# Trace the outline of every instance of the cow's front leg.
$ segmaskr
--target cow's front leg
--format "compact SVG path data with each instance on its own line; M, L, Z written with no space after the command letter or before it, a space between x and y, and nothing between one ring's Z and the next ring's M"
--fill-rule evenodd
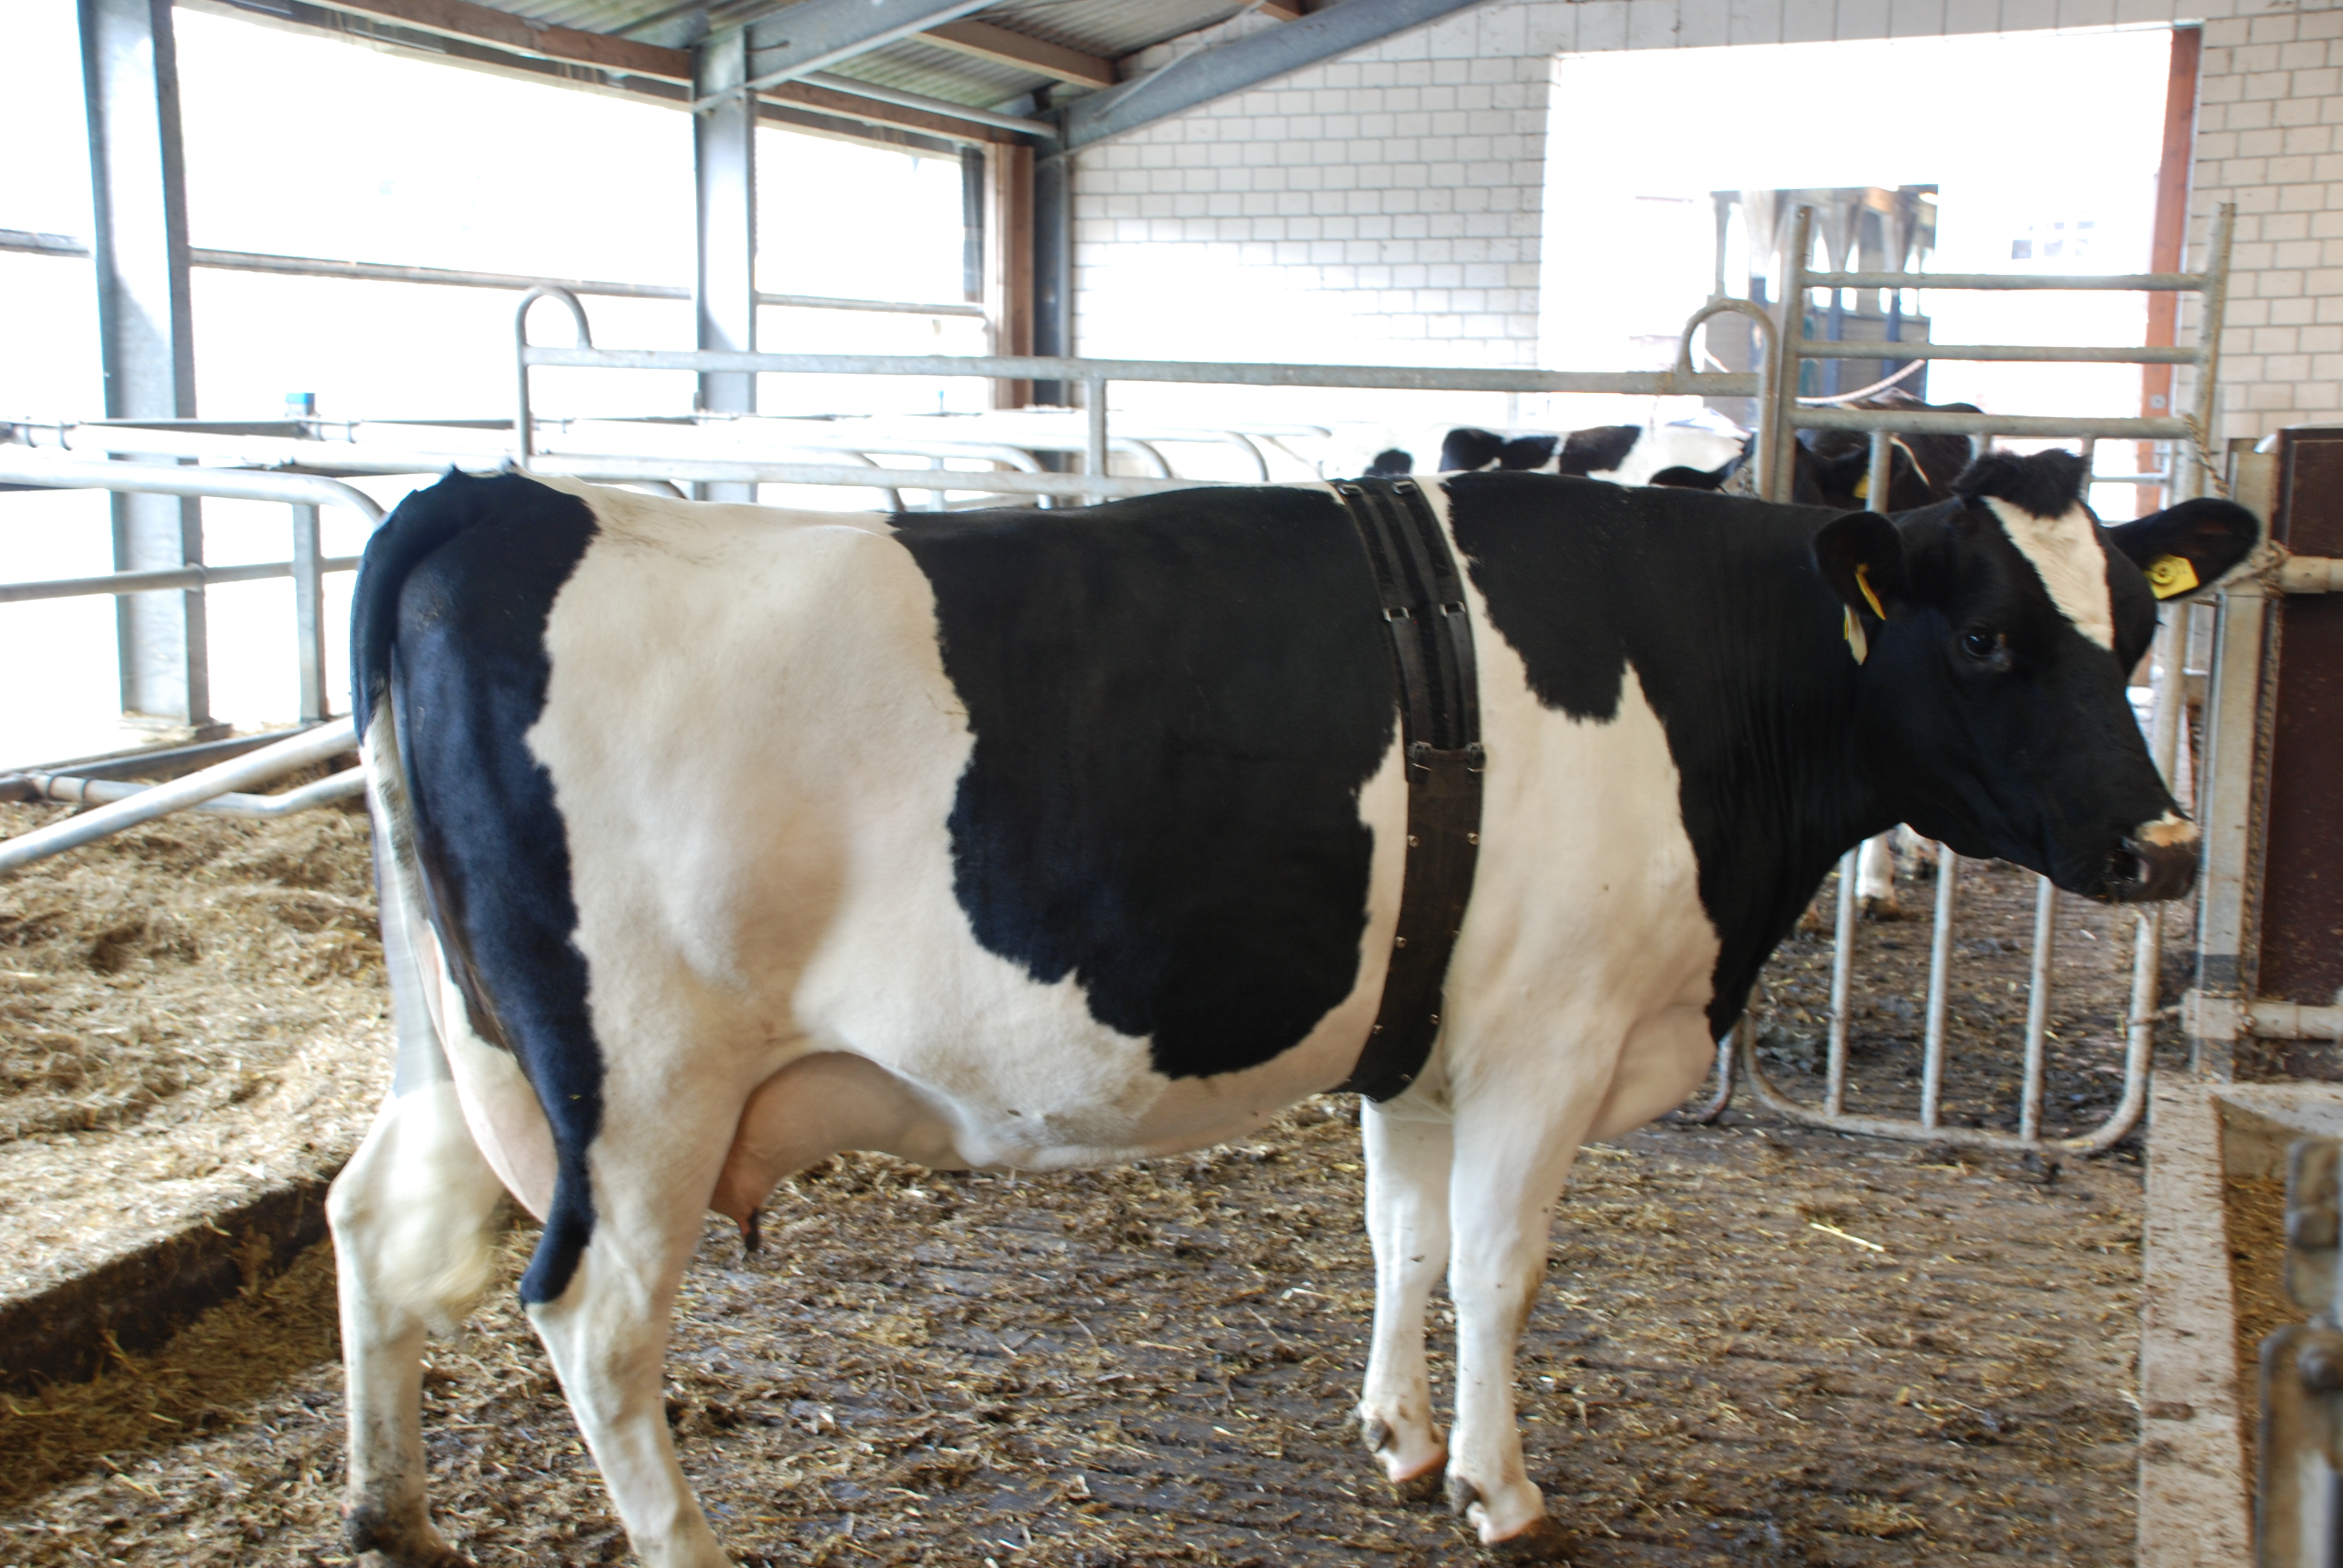
M679 1468L664 1410L663 1367L675 1297L701 1229L703 1212L732 1129L729 1117L695 1115L679 1102L608 1121L592 1151L595 1228L562 1294L528 1308L639 1561L649 1568L719 1568L729 1563Z
M1371 1356L1358 1409L1363 1436L1392 1484L1408 1497L1427 1498L1436 1493L1449 1452L1433 1419L1423 1325L1430 1291L1446 1264L1449 1247L1449 1174L1453 1153L1452 1121L1444 1109L1413 1105L1404 1097L1388 1106L1362 1101L1362 1128L1366 1161L1366 1218L1376 1263L1376 1296Z
M1572 1160L1593 1115L1592 1095L1534 1093L1516 1084L1512 1093L1481 1093L1463 1100L1457 1107L1451 1205L1453 1231L1448 1282L1457 1318L1456 1416L1446 1482L1451 1506L1472 1524L1483 1543L1522 1557L1544 1557L1554 1549L1557 1534L1545 1517L1541 1492L1526 1478L1512 1385L1518 1342L1544 1272L1552 1221Z
M1901 916L1901 907L1896 884L1898 865L1896 833L1894 829L1864 840L1858 853L1856 897L1861 912L1872 918L1894 920Z

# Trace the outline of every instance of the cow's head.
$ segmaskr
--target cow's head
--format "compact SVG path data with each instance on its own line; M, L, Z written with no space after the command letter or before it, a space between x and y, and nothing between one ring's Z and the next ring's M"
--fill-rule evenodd
M1985 457L1959 476L1955 498L1891 521L1868 512L1839 517L1817 533L1814 550L1823 574L1847 606L1849 651L1859 655L1858 762L1902 819L1965 855L2000 858L2047 874L2058 886L2104 900L2177 898L2194 885L2197 835L2156 772L2125 688L2157 630L2157 599L2213 583L2249 556L2261 536L2254 515L2228 501L2197 498L2118 528L2102 528L2082 499L2086 466L2071 453Z

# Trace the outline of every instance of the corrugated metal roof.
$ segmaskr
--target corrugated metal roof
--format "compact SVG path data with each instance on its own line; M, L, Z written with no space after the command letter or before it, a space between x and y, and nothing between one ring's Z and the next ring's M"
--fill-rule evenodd
M977 15L982 19L1029 35L1114 60L1235 15L1246 7L1223 0L1002 0Z
M1236 15L1246 7L1234 0L999 0L967 17L1111 62ZM913 35L825 67L830 72L952 103L992 109L1047 85L1058 99L1087 90L1014 64L988 60L926 43ZM759 10L757 0L714 0L713 4L679 5L678 0L494 0L488 8L534 23L601 34L622 34L634 27L639 39L674 47L699 34L710 19L722 25L726 15Z
M830 73L964 105L987 107L1011 100L1054 79L1025 67L981 59L908 37L830 67Z
M505 0L490 7L533 22L598 33L614 33L672 9L673 0Z

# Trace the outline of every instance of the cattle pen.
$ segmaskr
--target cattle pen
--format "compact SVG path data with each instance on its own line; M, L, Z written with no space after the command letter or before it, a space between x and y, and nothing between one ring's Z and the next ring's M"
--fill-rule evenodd
M1863 497L1887 497L1913 436L1964 437L1976 457L2076 447L2083 495L2109 517L2234 498L2268 530L2249 562L2166 590L2120 725L2202 833L2187 899L2127 908L1948 848L1876 910L1850 849L1764 965L1702 1088L1656 1121L1583 1145L1540 1262L1513 1379L1523 1460L1554 1533L1503 1543L1577 1564L2327 1563L2343 1537L2333 1211L2343 1108L2343 894L2328 783L2343 622L2343 349L2326 177L2343 39L2316 8L1860 5L1679 0L40 0L67 20L0 22L72 75L74 204L0 195L0 503L27 520L0 551L0 629L23 713L0 716L0 1563L397 1563L397 1541L349 1534L347 1292L326 1199L393 1091L398 1016L426 1007L376 901L382 857L343 648L361 547L437 475L608 486L649 508L759 503L904 537L995 508L1072 528L1109 503L1342 482L1426 420L1534 433L1582 417L1748 425L1736 494L1794 502L1812 436L1867 439ZM1097 1170L945 1170L849 1151L785 1179L747 1231L709 1215L685 1269L657 1400L687 1480L735 1563L1111 1568L1485 1562L1469 1467L1386 1483L1376 1379L1375 1135L1353 1094L1308 1096L1233 1141ZM1989 178L1896 124L1788 162L1713 147L1715 286L1669 292L1680 259L1619 216L1711 108L1681 95L1634 153L1573 146L1562 133L1592 61L1705 49L1789 84L1824 70L1908 83L1913 126L1973 100L1976 65L2056 57L2078 105L2137 65L2151 32L2162 145L2120 167L2046 107L2056 179L1998 153ZM478 1309L433 1330L419 1377L432 1518L478 1565L636 1561L593 1404L522 1304L546 1227L504 1200ZM1846 203L1932 202L1937 262L1850 260ZM1430 1304L1431 1393L1462 1455L1473 1310L1442 1283ZM1965 394L1954 374L1979 365L2137 369L2117 397ZM287 89L290 126L226 158L226 100ZM45 729L26 717L103 663L121 701ZM1864 402L1927 367L1981 412ZM1961 342L1954 298L2024 299L2040 310ZM1650 288L1588 285L1584 251L1639 249ZM266 224L235 192L259 150L287 193ZM1841 588L1855 664L1884 633ZM2143 300L2144 332L2090 311ZM1770 215L1728 245L1731 205ZM1887 378L1842 396L1848 360Z

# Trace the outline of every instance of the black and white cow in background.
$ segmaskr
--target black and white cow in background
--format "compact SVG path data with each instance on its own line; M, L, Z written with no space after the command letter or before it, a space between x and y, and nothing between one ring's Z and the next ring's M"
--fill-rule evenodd
M1443 440L1437 471L1443 473L1493 470L1541 472L1609 480L1618 484L1721 490L1744 462L1749 437L1740 430L1687 422L1596 427L1558 435L1533 434L1508 437L1479 427L1453 427ZM1397 477L1413 473L1413 455L1401 448L1379 452L1365 472L1371 477Z
M1969 437L1957 434L1897 433L1891 441L1889 494L1884 508L1868 497L1870 437L1867 432L1841 430L1800 431L1795 459L1794 498L1801 503L1843 509L1862 507L1895 514L1943 501L1953 494L1956 477L1965 470L1972 456ZM1972 403L1932 405L1899 388L1889 388L1876 397L1859 400L1846 407L1860 410L1976 413L1981 410Z
M520 1292L641 1560L669 1568L726 1561L679 1467L662 1408L662 1349L678 1284L710 1207L746 1224L781 1178L841 1149L880 1150L928 1166L1048 1171L1161 1154L1253 1133L1282 1108L1345 1079L1378 1008L1401 895L1406 797L1386 621L1353 521L1328 487L1194 489L1086 508L855 518L708 505L508 474L449 479L407 499L368 546L354 609L354 656L401 1050L394 1093L332 1193L348 1390L350 1543L406 1564L459 1563L427 1519L417 1383L426 1329L462 1319L487 1279L489 1221L506 1191L546 1221ZM2141 562L2177 554L2210 583L2256 544L2251 514L2211 498L2101 530L2056 456L1982 464L1956 499L1898 521L1517 472L1453 477L1427 489L1465 574L1487 759L1480 869L1446 980L1441 1038L1414 1086L1362 1115L1378 1300L1359 1418L1385 1477L1413 1493L1441 1480L1483 1542L1536 1552L1554 1540L1515 1429L1512 1361L1575 1150L1655 1117L1699 1083L1764 962L1843 849L1899 820L2099 899L2167 899L2191 885L2197 839L2153 769L2122 688L2157 619ZM1454 1427L1434 1422L1423 1335L1428 1294L1444 1272L1457 1319Z

